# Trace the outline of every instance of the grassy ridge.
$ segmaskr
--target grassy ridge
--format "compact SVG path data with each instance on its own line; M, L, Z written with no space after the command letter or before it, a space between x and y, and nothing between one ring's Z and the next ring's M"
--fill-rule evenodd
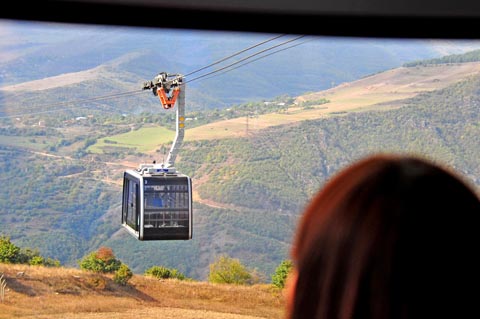
M0 264L0 273L4 274L8 290L5 296L5 302L0 303L0 318L73 318L80 319L106 317L113 318L156 317L186 319L218 318L235 319L274 318L283 318L283 298L280 292L268 285L243 286L210 284L203 282L188 282L173 280L159 280L138 275L134 276L126 287L115 284L110 276L84 272L75 269L59 268L47 268L35 266Z

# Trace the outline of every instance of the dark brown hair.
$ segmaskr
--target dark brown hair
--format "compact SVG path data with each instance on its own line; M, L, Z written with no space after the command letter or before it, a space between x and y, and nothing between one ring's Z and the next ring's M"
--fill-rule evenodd
M455 174L426 160L413 157L379 155L366 158L348 167L328 182L310 203L300 221L292 251L292 257L298 274L290 318L342 319L355 318L387 319L404 318L442 318L450 311L458 315L462 311L475 309L474 317L479 318L477 309L467 289L478 290L476 273L480 271L476 262L478 251L478 219L480 212L480 203L474 192Z

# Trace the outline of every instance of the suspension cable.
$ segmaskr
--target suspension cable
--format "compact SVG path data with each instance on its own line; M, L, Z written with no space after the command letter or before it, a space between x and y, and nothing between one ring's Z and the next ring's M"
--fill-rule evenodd
M239 65L230 69L224 70L223 72L206 77L204 80L213 78L220 75L227 73L249 64L267 57L282 51L287 50L311 41L314 39L308 39L306 40L301 42L281 49L279 49L270 53L263 55L252 60L246 61L246 62Z
M195 78L189 80L185 83L190 83L205 77L216 73L222 71L247 60L251 58L261 54L278 47L303 38L306 35L301 35L301 36L285 41L281 43L268 48L257 52L241 59L235 62L228 65L215 70L199 76Z
M250 59L261 54L282 46L305 37L305 34L283 42L257 52L250 55L230 64L197 77L187 81L187 84L205 77L211 78L216 73L224 71L218 75L237 69L243 66L263 58L307 42L307 41L278 50L262 56L250 61L244 62ZM134 90L89 98L38 106L38 108L47 108L59 106L64 106L74 104L93 102L109 99L113 99L143 93L143 90ZM185 77L194 74L232 58L257 47L285 36L285 34L282 34L253 45L203 67L186 74ZM65 108L34 112L24 114L6 115L0 116L0 119L19 117L42 114L75 109L80 108L86 108L84 107L71 107L69 108ZM230 67L237 65L234 69Z
M232 58L252 49L262 45L269 42L273 41L281 37L285 36L285 34L281 35L274 37L266 40L249 47L239 51L233 54L223 58L208 65L193 71L185 75L185 77L186 77L199 72L203 70L218 64Z

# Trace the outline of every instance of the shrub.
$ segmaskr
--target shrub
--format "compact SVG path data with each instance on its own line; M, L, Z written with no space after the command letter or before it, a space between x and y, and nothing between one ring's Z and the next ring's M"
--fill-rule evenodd
M56 259L48 258L44 258L43 262L43 266L50 267L60 267L61 265L60 261Z
M41 256L33 256L29 261L28 263L31 265L39 265L47 267L59 267L60 265L60 261L53 259L49 258L45 258Z
M145 271L145 275L154 277L160 279L165 279L170 278L170 271L168 268L161 266L153 266Z
M97 258L95 252L93 252L86 256L80 261L79 265L82 270L87 270L95 272L105 272L104 269L105 269L103 261Z
M170 269L170 275L171 277L169 278L172 278L180 280L185 280L186 278L186 276L182 273L176 269Z
M23 249L13 244L8 237L0 236L0 262L7 263L25 264L34 265L41 265L49 267L59 267L61 263L57 260L42 257L38 251L28 248Z
M208 278L209 282L216 283L239 284L241 285L250 284L252 280L252 274L238 259L234 259L227 256L220 256L214 263L210 265L210 272Z
M185 275L180 272L176 269L170 269L166 267L160 266L153 266L145 271L145 275L154 277L158 279L175 279L184 280L186 279Z
M35 256L31 258L29 262L30 265L43 265L44 261L44 258L40 256Z
M118 270L115 272L114 277L114 282L121 285L126 285L128 281L132 278L133 274L131 270L130 270L128 266L122 263Z
M285 260L281 262L281 263L276 269L273 275L272 276L272 284L277 287L280 288L284 288L286 280L289 274L293 268L293 264L291 260Z
M10 238L5 236L1 236L0 239L0 262L5 263L16 263L17 261L18 255L21 249L12 243L11 244Z
M37 250L33 250L28 248L24 249L20 249L17 255L15 263L26 264L37 265L43 264L39 263L41 258L42 262L43 262L43 258L42 258ZM33 262L33 264L32 264L32 260Z
M79 263L81 269L96 272L109 273L113 273L119 269L122 264L118 259L116 259L111 249L106 247L100 247L97 252L93 252L83 258Z

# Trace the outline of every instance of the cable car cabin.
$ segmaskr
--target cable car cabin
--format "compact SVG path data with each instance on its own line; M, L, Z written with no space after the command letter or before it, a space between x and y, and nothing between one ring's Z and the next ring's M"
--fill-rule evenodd
M174 168L164 168L160 165L142 164L138 170L128 170L124 173L122 219L122 224L132 235L140 240L187 240L192 238L192 187L190 177L176 172Z

